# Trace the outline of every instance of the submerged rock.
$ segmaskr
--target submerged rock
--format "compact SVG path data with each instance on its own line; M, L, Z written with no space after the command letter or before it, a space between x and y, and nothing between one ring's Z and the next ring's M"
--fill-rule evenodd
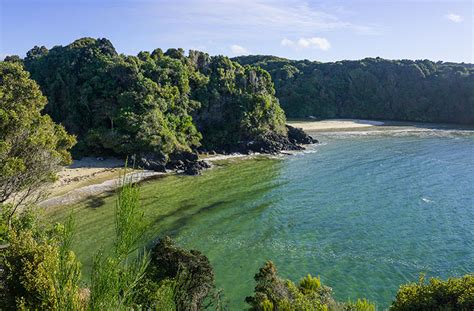
M184 173L188 175L199 175L201 171L205 169L210 168L210 165L205 161L199 160L201 161L189 162L184 170Z

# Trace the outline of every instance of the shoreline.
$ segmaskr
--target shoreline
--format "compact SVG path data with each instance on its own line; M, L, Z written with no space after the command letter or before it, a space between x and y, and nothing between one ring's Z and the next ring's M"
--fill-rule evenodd
M101 159L101 158L86 157L80 160L75 160L72 165L64 168L58 174L58 180L49 188L53 191L37 205L45 209L71 205L77 203L88 198L109 194L117 189L120 185L120 174L125 174L124 161L114 158ZM134 182L141 182L158 178L183 173L180 171L157 172L148 170L137 170L127 169L128 173L126 174L125 178ZM255 153L253 154L241 154L235 153L226 155L222 154L210 155L204 156L201 160L205 161L212 166L208 169L214 168L213 162L223 161L237 159L250 159L256 157L272 157L276 155ZM291 154L282 151L281 155L287 155Z
M290 120L287 124L294 127L301 128L305 131L308 132L333 131L331 130L347 130L364 128L365 129L370 127L379 126L383 126L386 122L369 120L353 119L337 119L317 120L313 120L309 119L307 120Z
M88 198L108 194L119 187L119 175L125 172L125 162L115 158L99 158L87 157L80 160L75 160L72 165L66 167L58 173L58 180L50 186L50 194L37 205L45 208L55 207L74 204ZM351 119L330 119L328 120L289 120L288 124L294 127L300 128L312 135L334 132L352 132L356 133L360 131L388 131L404 129L438 129L442 130L463 129L474 130L474 127L458 125L394 121L382 121ZM237 159L249 159L255 157L281 157L294 155L301 151L287 151L283 150L277 155L255 153L251 154L201 154L199 159L208 163L213 168L213 162ZM179 173L179 171L158 172L143 170L130 170L126 178L132 178L135 183Z
M289 119L288 124L295 127L300 128L307 132L315 134L323 132L357 131L364 130L376 130L407 129L428 129L451 130L474 130L474 125L442 123L413 122L409 121L376 120L354 119L326 119L322 120L302 119Z

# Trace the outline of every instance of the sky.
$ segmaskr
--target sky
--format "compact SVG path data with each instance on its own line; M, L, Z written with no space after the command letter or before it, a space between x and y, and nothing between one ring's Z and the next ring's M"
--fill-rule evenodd
M186 50L195 49L207 52L212 55L221 54L231 56L254 54L274 55L292 59L306 59L326 62L347 59L360 59L366 57L381 57L391 59L430 59L436 61L469 62L474 64L474 0L453 1L449 0L391 0L344 0L321 1L297 0L94 0L0 0L0 58L13 54L24 56L29 49L36 45L50 48L56 45L66 45L81 37L109 38L119 53L136 54L140 51L151 51L156 48L182 47Z

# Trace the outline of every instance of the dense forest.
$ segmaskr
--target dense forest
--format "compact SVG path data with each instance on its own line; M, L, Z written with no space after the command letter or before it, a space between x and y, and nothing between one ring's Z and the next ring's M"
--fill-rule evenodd
M270 73L275 84L276 94L288 117L347 118L360 118L390 120L474 124L474 66L470 64L445 63L426 60L388 60L380 58L367 58L355 61L340 61L328 63L313 62L308 60L295 61L271 56L257 56L239 56L233 59L243 65L260 66Z
M110 41L105 39L82 38L66 46L55 46L49 50L45 47L35 47L28 52L26 58L7 57L6 62L20 62L39 85L48 102L44 110L54 121L63 125L69 133L76 135L78 142L72 151L76 156L91 155L140 156L147 164L151 161L166 163L177 154L193 152L198 149L224 152L237 151L277 151L284 148L299 148L288 140L284 113L277 100L270 75L259 67L251 66L242 66L226 57L221 56L211 57L203 52L191 51L187 57L182 49L170 49L165 52L159 49L149 52L140 52L136 57L118 54Z

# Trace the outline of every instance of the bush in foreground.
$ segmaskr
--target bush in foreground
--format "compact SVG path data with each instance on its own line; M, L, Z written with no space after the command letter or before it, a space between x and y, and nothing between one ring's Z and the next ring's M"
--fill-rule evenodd
M390 309L395 311L408 310L474 310L474 275L467 275L460 278L450 278L445 281L438 278L432 278L426 283L424 277L420 277L419 283L406 284L401 286Z
M254 296L246 298L246 302L251 305L251 310L265 311L280 310L303 310L312 311L341 310L375 311L375 305L365 300L359 300L355 303L343 303L335 301L332 295L332 289L322 284L320 278L309 275L301 280L298 285L289 280L283 280L277 274L276 266L268 260L255 276L255 280L257 283Z

